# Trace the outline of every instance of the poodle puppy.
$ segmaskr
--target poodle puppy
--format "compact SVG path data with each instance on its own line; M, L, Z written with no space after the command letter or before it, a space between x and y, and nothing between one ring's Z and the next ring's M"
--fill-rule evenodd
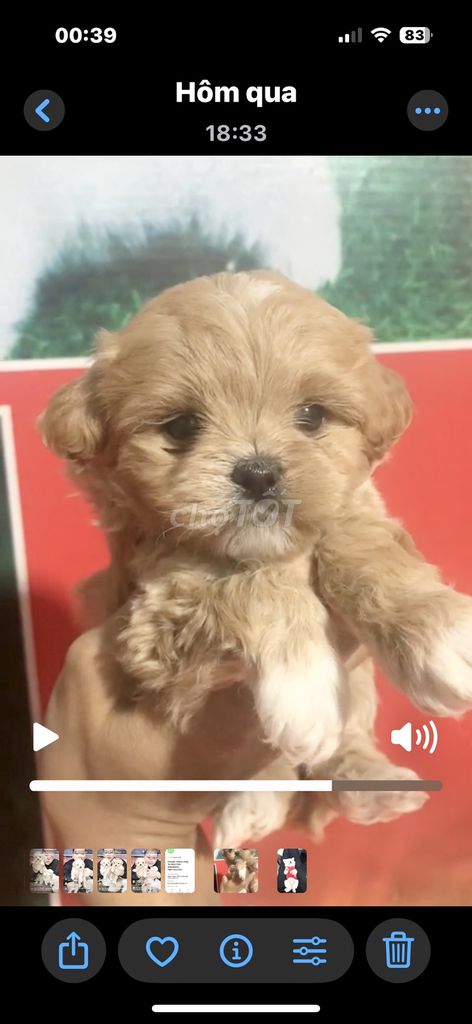
M59 888L59 877L50 867L46 866L44 855L38 852L33 855L31 862L31 868L34 876L32 882L34 888L57 892Z
M59 887L59 879L52 869L46 868L42 874L41 883L49 887L53 891L58 891Z
M72 864L70 877L71 881L68 886L68 892L84 892L91 891L93 886L92 878L93 874L92 869L86 867L83 858L75 857Z
M258 889L257 873L258 869L258 851L242 849L226 849L222 851L228 868L226 874L221 880L220 891L228 893L256 893Z
M99 871L100 875L100 887L110 892L122 892L126 891L127 885L127 880L123 878L125 871L123 860L119 858L102 857L100 861Z
M143 893L159 892L161 888L161 873L156 865L148 865L145 857L138 857L135 862L134 871L139 887L139 891Z
M145 879L148 873L148 869L146 861L144 857L138 857L135 863L134 870L137 877L141 879Z
M103 879L107 880L111 867L111 858L107 857L102 857L100 861L99 870L100 875Z
M155 865L154 867L147 867L147 875L143 882L141 891L144 893L161 892L161 873Z
M123 860L116 857L112 859L108 879L108 890L111 892L122 892L126 891L127 885L127 880L123 877L125 873L125 866Z
M41 420L45 442L69 464L69 472L95 505L109 541L111 558L104 615L117 612L114 653L128 679L132 697L153 699L179 728L185 728L212 688L234 676L234 663L252 668L254 703L267 743L284 758L289 775L303 765L305 776L338 766L355 773L393 769L376 749L372 731L375 696L371 675L354 680L343 667L335 621L369 649L395 684L428 713L458 715L472 707L472 600L442 583L436 569L424 561L398 521L389 518L370 476L409 423L412 405L402 380L373 357L369 330L277 273L219 274L170 289L150 302L115 335L100 334L96 359L86 375L56 393ZM372 794L371 811L353 794L343 794L343 809L357 820L374 820L422 805L424 794ZM242 805L255 823L264 812L241 794L221 814L240 820ZM286 795L274 801L270 824L288 808ZM333 809L322 804L322 820Z
M291 892L296 892L299 886L299 882L295 858L291 857L292 858L283 858L284 870L284 890L286 893Z
M31 866L32 870L35 874L43 874L46 869L45 861L43 854L35 853L32 858L31 862Z

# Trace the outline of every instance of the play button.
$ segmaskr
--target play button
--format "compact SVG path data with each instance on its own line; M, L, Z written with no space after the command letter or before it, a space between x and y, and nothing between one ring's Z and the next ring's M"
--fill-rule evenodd
M59 739L59 735L51 730L38 723L36 721L33 725L33 750L36 752L51 744Z

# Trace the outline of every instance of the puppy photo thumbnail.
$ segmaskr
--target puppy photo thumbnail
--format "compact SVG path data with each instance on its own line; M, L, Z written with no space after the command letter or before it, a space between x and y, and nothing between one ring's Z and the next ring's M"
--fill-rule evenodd
M161 891L162 877L162 870L161 851L157 849L133 848L131 852L131 886L132 892L139 893L157 893Z
M307 892L307 850L299 848L285 848L277 850L277 891L280 893L296 893L298 894Z
M214 887L216 892L225 893L255 894L258 890L259 855L257 850L251 849L216 849L214 853Z
M93 850L90 848L66 848L63 854L63 888L66 893L73 894L91 893L93 890Z
M127 859L126 850L121 848L101 848L98 850L97 865L97 884L99 893L125 893L127 890Z
M30 850L29 861L29 885L31 893L40 894L54 893L59 891L59 853L58 849L52 848L38 848Z

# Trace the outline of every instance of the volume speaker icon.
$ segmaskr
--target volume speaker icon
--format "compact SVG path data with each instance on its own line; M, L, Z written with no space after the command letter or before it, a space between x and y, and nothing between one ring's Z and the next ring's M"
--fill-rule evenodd
M371 34L381 43L391 34L391 30L387 28L383 27L379 27L371 30Z
M415 745L418 746L422 745L422 750L427 750L431 754L435 752L438 742L438 734L437 727L431 719L428 724L423 724L422 729L416 728L415 733ZM397 730L392 730L391 735L391 741L393 745L401 745L406 751L411 752L413 743L413 730L411 722L407 722L403 727Z

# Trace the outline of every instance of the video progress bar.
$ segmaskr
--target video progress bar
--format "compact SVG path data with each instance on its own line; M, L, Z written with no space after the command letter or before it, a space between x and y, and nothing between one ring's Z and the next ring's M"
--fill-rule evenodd
M295 1004L291 1005L287 1004L262 1004L258 1005L250 1004L246 1005L236 1004L203 1004L199 1005L177 1004L154 1004L151 1012L158 1013L251 1013L313 1013L321 1011L318 1004L303 1005Z
M32 792L214 792L334 792L338 791L389 792L438 791L443 788L440 780L264 780L259 779L243 780L152 780L144 779L132 780L128 779L94 780L62 779L58 780L32 780L28 786Z

